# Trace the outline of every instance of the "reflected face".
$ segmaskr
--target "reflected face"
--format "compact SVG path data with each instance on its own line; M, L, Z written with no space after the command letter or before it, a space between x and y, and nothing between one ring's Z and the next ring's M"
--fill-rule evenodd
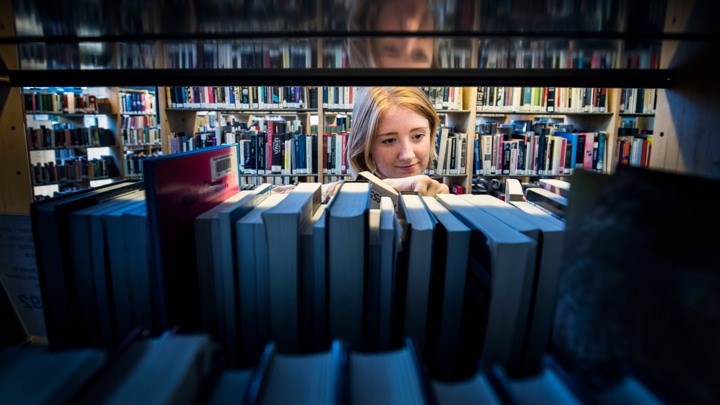
M433 55L433 43L432 38L416 38L378 38L373 41L373 46L377 62L380 67L391 68L403 67L410 68L426 68L431 66ZM374 28L380 31L403 31L407 32L418 31L433 31L433 21L426 2L421 0L388 0L386 4L380 8Z
M372 144L371 155L381 178L402 178L422 174L428 165L430 154L430 130L429 121L421 115L405 107L393 106L385 112L378 126L378 131Z

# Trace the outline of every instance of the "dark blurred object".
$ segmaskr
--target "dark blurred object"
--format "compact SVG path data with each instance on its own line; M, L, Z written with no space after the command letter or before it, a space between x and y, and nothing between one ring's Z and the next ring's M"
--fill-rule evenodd
M715 252L720 243L720 234L707 222L717 213L717 202L709 196L720 190L720 182L704 178L619 166L615 175L610 176L586 171L575 171L572 177L566 229L565 250L558 286L558 297L551 352L598 389L614 384L630 368L673 403L720 403L720 386L716 383L720 372L720 346L716 343L720 332L720 275Z

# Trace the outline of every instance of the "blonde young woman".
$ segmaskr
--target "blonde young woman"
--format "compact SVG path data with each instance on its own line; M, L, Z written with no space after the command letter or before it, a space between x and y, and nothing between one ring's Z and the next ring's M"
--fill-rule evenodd
M415 191L428 196L449 192L448 186L422 174L436 157L435 140L439 119L426 94L419 87L362 87L357 89L354 102L352 129L349 134L347 155L351 173L355 176L362 171L370 171L390 185L398 191ZM329 197L334 193L337 184L333 183L327 186L326 192Z

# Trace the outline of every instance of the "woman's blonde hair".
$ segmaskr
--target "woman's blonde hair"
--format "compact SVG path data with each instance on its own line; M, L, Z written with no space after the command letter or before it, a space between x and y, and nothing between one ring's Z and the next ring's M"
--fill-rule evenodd
M352 128L348 137L347 157L349 162L351 175L355 176L362 171L368 171L373 172L377 169L371 155L372 146L376 136L380 122L383 118L385 113L393 106L403 107L415 112L428 120L430 132L430 156L428 168L434 168L434 163L437 159L436 142L436 134L439 124L439 119L434 108L425 92L418 87L358 87L355 96L352 120Z

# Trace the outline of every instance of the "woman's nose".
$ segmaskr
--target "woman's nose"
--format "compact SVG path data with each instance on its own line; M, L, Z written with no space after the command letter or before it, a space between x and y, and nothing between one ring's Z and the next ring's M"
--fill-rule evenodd
M401 142L401 147L398 158L401 160L405 161L413 159L415 156L414 149L412 143L408 140L406 140Z

